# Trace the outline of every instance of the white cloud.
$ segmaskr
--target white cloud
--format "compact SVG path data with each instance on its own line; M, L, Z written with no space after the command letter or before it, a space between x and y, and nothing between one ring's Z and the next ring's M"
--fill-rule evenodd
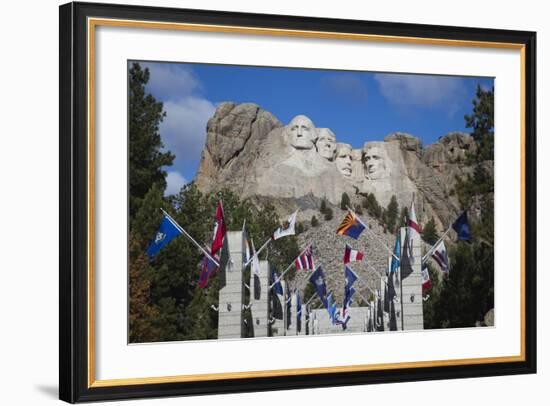
M202 84L190 67L183 65L163 63L156 63L148 62L142 64L144 68L147 67L150 71L150 79L147 85L147 90L157 97L163 100L173 100L185 97L202 90Z
M376 74L374 77L379 86L381 93L387 100L393 104L405 107L437 107L446 108L450 115L454 113L465 93L464 84L461 78L455 77L432 76L428 75L396 74Z
M180 173L176 171L167 172L166 183L167 181L167 186L165 192L166 195L170 195L177 194L183 186L187 184L188 182Z
M206 99L193 96L189 96L175 101L168 101L164 103L164 108L166 116L161 124L160 129L161 136L166 148L175 154L176 158L174 163L174 167L188 169L192 167L196 167L200 159L201 153L205 143L207 121L213 116L216 107L213 103Z

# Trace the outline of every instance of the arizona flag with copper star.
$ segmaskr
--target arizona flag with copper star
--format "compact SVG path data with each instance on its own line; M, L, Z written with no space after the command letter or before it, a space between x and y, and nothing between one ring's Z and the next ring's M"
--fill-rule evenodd
M337 229L336 233L339 235L346 235L357 240L362 232L367 227L361 220L361 219L352 212L348 210L348 213L340 225Z

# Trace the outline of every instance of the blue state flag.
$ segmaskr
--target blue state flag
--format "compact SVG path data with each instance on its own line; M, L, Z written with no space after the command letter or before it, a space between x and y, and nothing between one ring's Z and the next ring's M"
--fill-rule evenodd
M273 292L275 293L282 296L283 294L283 290L281 282L279 278L275 269L272 270L272 274Z
M155 256L159 251L175 238L183 234L182 232L174 223L169 217L165 215L156 234L154 239L151 242L146 252L151 257Z
M337 311L336 303L333 301L333 297L332 293L328 293L330 294L326 297L326 307L332 324L335 324L336 318L335 320L335 316Z
M399 229L397 234L395 242L393 255L392 256L390 273L396 273L397 269L400 265L400 260L399 260L401 253Z
M457 239L460 241L465 241L470 242L471 236L470 227L468 221L467 213L465 210L457 219L453 224L452 227L457 234Z
M309 281L312 283L316 290L316 292L323 305L327 306L327 300L326 295L327 291L326 287L325 278L321 266L319 266L314 273L310 276Z
M345 268L345 291L346 295L348 294L352 286L358 278L356 274L347 266Z

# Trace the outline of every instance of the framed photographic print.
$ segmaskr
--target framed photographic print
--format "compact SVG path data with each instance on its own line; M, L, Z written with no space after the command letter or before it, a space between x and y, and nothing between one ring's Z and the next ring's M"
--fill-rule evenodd
M536 372L536 296L535 33L530 32L69 2L60 7L60 396L68 402L298 388L527 373Z

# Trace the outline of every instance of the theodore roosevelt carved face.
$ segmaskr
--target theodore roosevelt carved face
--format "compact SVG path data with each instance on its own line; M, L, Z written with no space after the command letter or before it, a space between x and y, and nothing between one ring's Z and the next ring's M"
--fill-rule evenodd
M295 149L304 150L312 149L317 139L317 131L312 121L307 116L299 115L292 119L290 123L286 127L286 132L290 143Z

